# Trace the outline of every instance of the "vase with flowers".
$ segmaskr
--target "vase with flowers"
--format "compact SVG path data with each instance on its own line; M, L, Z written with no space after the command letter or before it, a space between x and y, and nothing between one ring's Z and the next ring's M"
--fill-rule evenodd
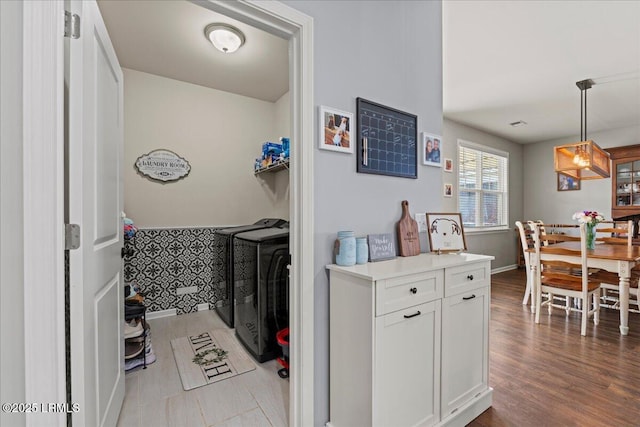
M604 221L604 217L596 211L579 211L574 214L572 218L580 223L584 223L586 230L586 243L587 249L595 249L595 241L596 235L595 228L598 223Z

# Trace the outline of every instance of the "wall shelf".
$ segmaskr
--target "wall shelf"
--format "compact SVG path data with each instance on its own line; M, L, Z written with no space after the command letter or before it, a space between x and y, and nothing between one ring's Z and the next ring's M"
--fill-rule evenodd
M263 168L258 169L254 171L254 175L258 175L264 173L270 173L275 172L286 169L288 170L289 168L289 159L284 159L286 160L279 161L268 166Z

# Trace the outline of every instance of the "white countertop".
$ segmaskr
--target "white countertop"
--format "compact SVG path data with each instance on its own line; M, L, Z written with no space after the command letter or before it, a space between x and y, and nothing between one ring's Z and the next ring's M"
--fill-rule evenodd
M326 265L327 269L340 272L372 281L435 270L476 262L483 262L495 259L493 256L465 253L457 254L440 254L423 253L419 255L407 257L397 257L391 260L375 262L370 262L347 267L334 264Z

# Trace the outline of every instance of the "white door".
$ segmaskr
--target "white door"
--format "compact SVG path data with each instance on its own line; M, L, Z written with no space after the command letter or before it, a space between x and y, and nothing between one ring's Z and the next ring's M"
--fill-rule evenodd
M81 27L79 39L69 39L68 98L68 121L69 143L67 159L69 223L81 225L80 249L70 251L70 287L71 401L79 404L80 412L73 415L73 426L115 426L124 398L123 286L123 278L120 252L123 242L121 213L123 200L122 174L123 152L123 75L95 0L73 0L69 11L80 16Z

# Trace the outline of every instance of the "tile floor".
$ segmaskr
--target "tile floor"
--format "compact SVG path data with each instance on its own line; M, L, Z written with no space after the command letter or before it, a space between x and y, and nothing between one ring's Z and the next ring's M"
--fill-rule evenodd
M256 362L256 370L241 374L229 379L187 391L183 391L170 343L172 339L212 329L227 328L214 311L200 311L200 312L149 320L151 328L151 341L157 360L145 370L139 369L125 375L125 398L118 422L118 427L240 427L244 426L257 427L262 426L281 427L288 426L289 398L289 381L278 377L277 372L280 367L275 360L260 364Z

